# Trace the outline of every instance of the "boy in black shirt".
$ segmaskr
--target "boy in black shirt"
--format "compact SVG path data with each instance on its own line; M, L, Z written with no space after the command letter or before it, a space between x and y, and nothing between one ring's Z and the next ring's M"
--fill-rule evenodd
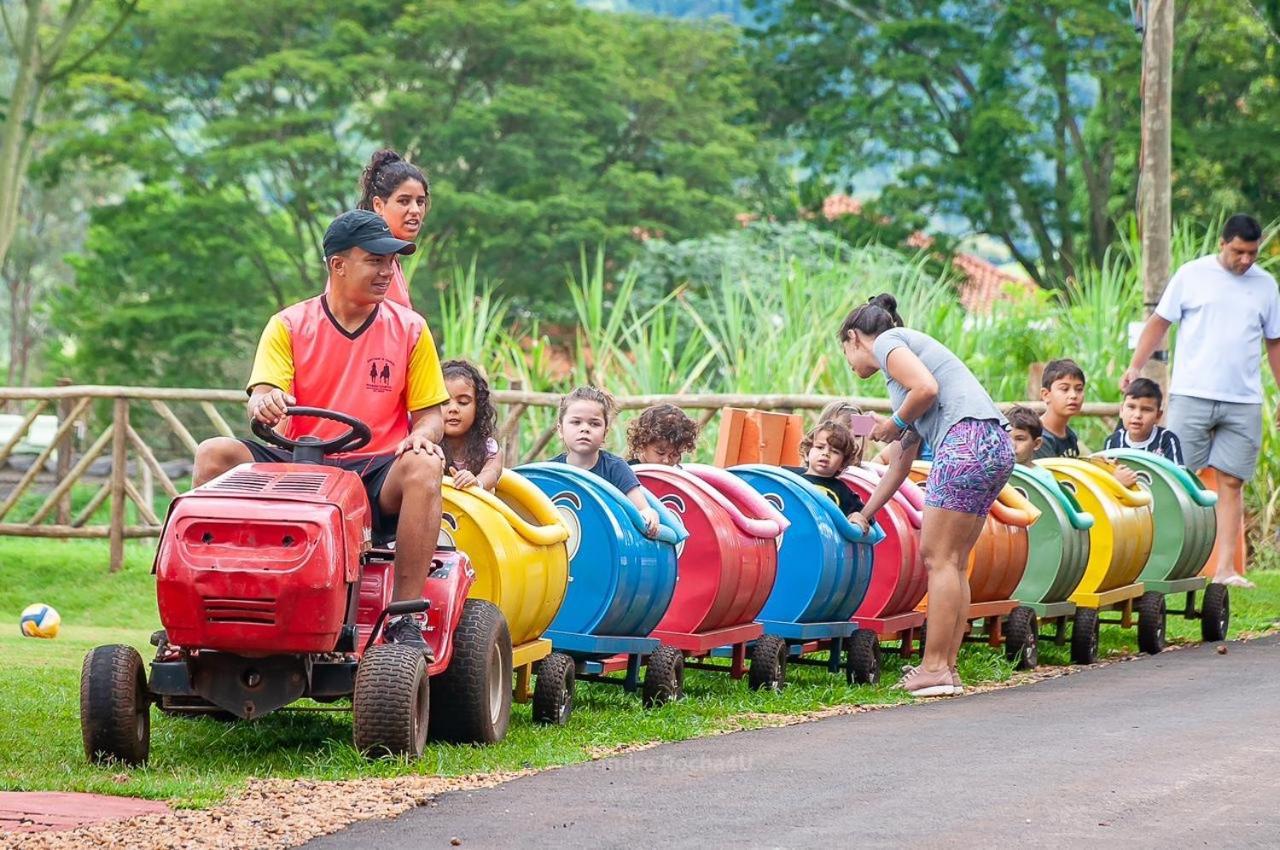
M845 516L862 512L863 503L857 494L837 476L847 467L859 461L857 443L846 426L836 421L823 421L802 440L800 448L807 465L803 467L785 467L790 471L797 473L833 500Z
M1076 434L1069 426L1070 419L1079 413L1083 404L1085 388L1085 377L1083 371L1072 359L1051 360L1045 367L1042 378L1041 400L1046 404L1046 410L1041 416L1042 431L1041 446L1035 453L1035 458L1068 457L1080 457L1080 450Z
M1105 449L1126 448L1144 450L1163 457L1179 465L1184 464L1180 441L1175 433L1156 424L1163 416L1163 393L1158 384L1150 379L1139 378L1132 381L1126 391L1120 414L1120 426L1107 438Z

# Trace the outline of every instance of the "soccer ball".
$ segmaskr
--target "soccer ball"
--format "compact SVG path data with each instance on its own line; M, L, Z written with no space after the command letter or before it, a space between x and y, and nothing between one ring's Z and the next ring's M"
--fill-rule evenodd
M22 635L29 637L52 639L58 635L61 621L58 612L50 606L40 603L36 603L23 610L20 620L20 627Z

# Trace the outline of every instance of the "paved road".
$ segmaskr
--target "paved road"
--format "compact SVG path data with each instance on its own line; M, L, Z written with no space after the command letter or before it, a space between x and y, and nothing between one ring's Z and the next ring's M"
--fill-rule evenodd
M1136 847L1280 846L1280 639L1231 645L1225 657L1209 646L1172 652L1015 689L676 744L520 779L492 789L452 793L394 820L366 822L308 844L306 848L438 848L459 836L463 847L730 847L1067 845L1082 842L1113 842Z

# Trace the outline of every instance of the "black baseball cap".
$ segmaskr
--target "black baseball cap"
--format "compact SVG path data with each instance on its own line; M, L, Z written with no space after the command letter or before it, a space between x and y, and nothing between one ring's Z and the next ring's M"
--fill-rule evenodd
M353 247L359 247L375 255L412 254L416 249L416 243L395 238L384 219L376 213L365 210L353 210L343 213L333 220L326 231L323 242L323 255L327 258Z

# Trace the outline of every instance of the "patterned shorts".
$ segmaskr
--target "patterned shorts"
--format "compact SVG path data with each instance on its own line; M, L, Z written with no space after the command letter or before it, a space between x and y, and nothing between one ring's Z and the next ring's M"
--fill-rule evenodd
M935 449L935 456L925 489L925 505L984 517L1008 480L1014 465L1014 455L1010 437L996 420L964 419L954 425Z

